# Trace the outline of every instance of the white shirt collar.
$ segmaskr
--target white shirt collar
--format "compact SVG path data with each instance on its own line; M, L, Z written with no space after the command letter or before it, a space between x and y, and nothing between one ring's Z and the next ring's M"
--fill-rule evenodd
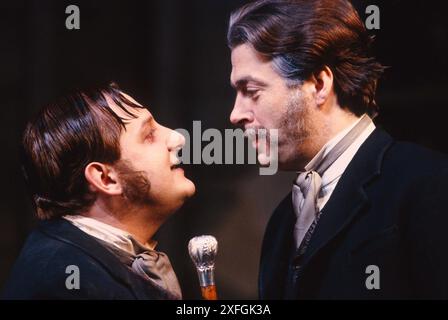
M368 137L375 129L375 126L373 120L368 127L363 131L347 149L322 175L322 189L325 189L326 186L341 176L359 148ZM321 155L326 156L347 133L367 115L364 115L342 130L326 143L310 162L305 166L305 170L308 171L312 169L316 161Z
M118 248L134 255L138 254L145 249L153 251L157 244L157 242L153 240L143 245L138 242L130 233L107 224L92 218L87 217L80 215L66 215L62 217L67 220L84 232L96 238L106 242Z
M360 117L351 124L337 134L324 145L320 150L313 158L305 167L305 171L309 171L313 169L313 165L316 161L316 159L320 158L321 154L323 154L322 158L326 156L336 145L337 143L343 139L343 138L356 124L360 122L363 117Z

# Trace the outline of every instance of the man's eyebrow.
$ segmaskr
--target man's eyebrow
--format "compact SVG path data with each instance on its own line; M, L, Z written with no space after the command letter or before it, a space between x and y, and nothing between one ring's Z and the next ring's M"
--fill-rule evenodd
M238 88L242 87L248 83L251 82L255 84L266 88L267 84L261 80L258 79L251 76L246 76L239 79L234 83L231 82L231 86L234 88Z
M146 119L142 121L140 127L140 131L144 131L146 129L150 126L152 119L153 121L153 116L151 115L146 118Z

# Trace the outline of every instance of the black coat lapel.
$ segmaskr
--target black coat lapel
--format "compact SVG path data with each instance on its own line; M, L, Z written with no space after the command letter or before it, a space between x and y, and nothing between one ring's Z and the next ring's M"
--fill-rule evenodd
M385 153L394 140L385 132L377 128L363 144L358 151L341 177L329 200L323 209L321 217L304 256L302 265L304 269L316 254L349 225L353 218L364 208L369 204L369 200L363 187L376 176L380 174L381 164Z
M260 267L259 282L259 297L263 299L280 299L284 296L285 284L293 242L293 230L296 218L292 206L292 197L290 193L279 205L269 221L264 237Z
M131 289L137 299L169 299L166 293L160 290L144 279L140 279L138 275L134 275L119 259L91 236L82 231L64 219L44 221L39 224L38 229L43 233L50 237L74 246L82 250L85 254L94 259L103 266L105 270L112 274L115 279Z

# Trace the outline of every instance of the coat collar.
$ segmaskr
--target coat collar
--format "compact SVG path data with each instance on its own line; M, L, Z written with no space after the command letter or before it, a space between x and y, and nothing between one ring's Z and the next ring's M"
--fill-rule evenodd
M134 275L115 255L103 246L94 238L64 219L56 219L39 222L38 230L48 236L78 248L91 258L95 260L107 270L113 277L126 286L133 292L137 299L170 299L165 292L143 279L139 279L139 275Z
M380 129L375 129L360 148L341 177L332 195L322 211L321 217L303 259L303 269L307 265L318 252L329 243L341 232L348 226L355 216L361 212L363 208L369 204L369 200L365 188L368 183L381 173L381 167L386 150L392 145L393 140L387 133Z
M385 152L393 144L393 140L386 132L376 128L359 149L344 172L330 198L322 211L321 217L302 261L302 268L306 273L306 268L315 256L351 223L354 217L360 213L363 208L368 205L369 200L365 190L366 185L381 173L381 168ZM293 229L296 217L293 211L291 192L279 206L272 216L265 234L260 268L259 287L260 297L264 299L277 299L283 297L286 278L290 256L292 251Z
M288 270L288 266L293 245L293 230L296 218L292 205L292 196L290 192L283 200L277 208L271 218L265 233L262 249L260 265L259 284L259 296L263 299L277 299L282 296L285 289L285 281Z

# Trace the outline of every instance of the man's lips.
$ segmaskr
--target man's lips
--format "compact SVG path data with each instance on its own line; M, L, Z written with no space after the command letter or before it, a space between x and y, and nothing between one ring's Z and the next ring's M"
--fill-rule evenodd
M185 172L184 171L184 170L181 166L181 164L179 160L178 159L177 163L176 163L172 165L171 165L170 169L173 171Z
M182 174L184 176L185 176L185 172L183 168L177 165L175 167L174 165L171 169L171 171Z
M181 161L174 152L170 154L171 170L179 169L180 167Z
M253 148L257 149L260 147L260 143L261 143L265 144L264 149L266 149L269 142L269 134L267 133L267 129L261 128L246 128L244 133L251 143L253 147Z

